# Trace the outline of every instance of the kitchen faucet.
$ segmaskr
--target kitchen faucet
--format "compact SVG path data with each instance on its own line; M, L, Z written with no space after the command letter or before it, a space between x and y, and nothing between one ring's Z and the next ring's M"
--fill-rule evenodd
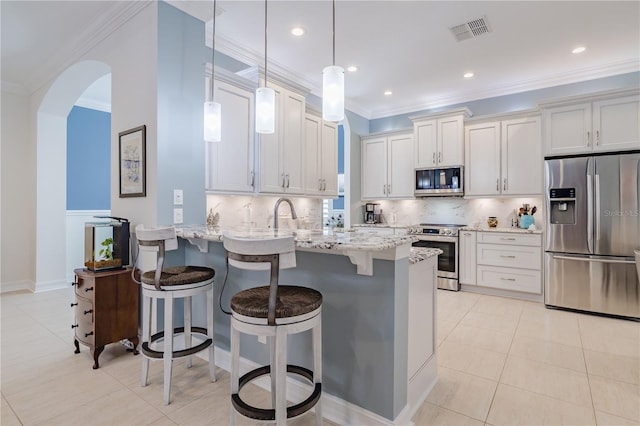
M286 198L279 198L276 203L274 209L274 229L278 230L278 210L280 205L283 201L289 204L291 212L292 219L297 219L297 214L296 214L294 206L290 199Z

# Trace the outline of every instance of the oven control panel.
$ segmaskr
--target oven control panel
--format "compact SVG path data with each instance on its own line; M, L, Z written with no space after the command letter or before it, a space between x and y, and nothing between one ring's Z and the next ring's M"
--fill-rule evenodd
M408 228L408 234L414 235L435 236L458 236L458 229L464 225L439 226L435 225L415 225Z

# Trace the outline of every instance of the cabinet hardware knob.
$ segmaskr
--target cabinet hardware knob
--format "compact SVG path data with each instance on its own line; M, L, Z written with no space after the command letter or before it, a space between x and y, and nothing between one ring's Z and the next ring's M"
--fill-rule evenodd
M88 332L90 333L85 333L85 337L87 337L94 334L93 332Z
M391 194L391 186L389 183L387 193L390 194Z
M590 137L591 137L590 131L587 131L587 146L590 146L591 145L590 141Z
M513 237L501 237L500 240L509 241L515 241L515 238Z
M73 303L70 304L70 307L73 307L78 305L77 301L76 303L71 302Z
M90 287L86 289L85 288L85 292L93 291L94 288L92 287Z
M599 130L596 130L596 138L595 143L597 147L599 144Z
M79 283L75 282L71 282L71 285L72 287L77 285Z
M286 188L289 188L290 187L290 183L289 174L286 174Z
M80 327L78 326L80 325L75 324L77 325L71 325L72 330L74 328Z
M94 312L93 311L91 308L90 310L86 310L84 311L84 315Z
M510 281L514 282L517 280L513 278L506 278L502 277L499 279L506 281Z
M255 172L253 171L251 171L251 187L254 187L255 185Z
M438 154L438 161L441 162L442 162L442 154L441 150Z
M507 188L507 178L504 178L503 183L503 190L505 190L506 192Z
M499 257L506 258L516 258L516 256L514 255L502 255Z
M436 154L437 153L433 152L433 156L432 163L435 164L436 162Z
M496 181L496 191L499 191L499 177Z

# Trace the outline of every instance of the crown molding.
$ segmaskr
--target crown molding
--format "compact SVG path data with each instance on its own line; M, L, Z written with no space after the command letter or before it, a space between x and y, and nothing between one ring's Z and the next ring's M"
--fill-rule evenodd
M75 62L79 61L85 54L140 12L154 3L149 1L115 1L106 12L98 16L81 32L77 36L74 42L60 48L56 53L38 67L27 77L25 85L30 93L37 91Z

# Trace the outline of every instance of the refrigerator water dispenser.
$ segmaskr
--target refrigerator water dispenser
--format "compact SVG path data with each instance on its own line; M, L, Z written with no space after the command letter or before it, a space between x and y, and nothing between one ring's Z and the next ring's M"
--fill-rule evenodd
M576 204L575 192L575 188L553 188L549 190L550 212L550 220L551 224L575 224L576 222L575 208Z

